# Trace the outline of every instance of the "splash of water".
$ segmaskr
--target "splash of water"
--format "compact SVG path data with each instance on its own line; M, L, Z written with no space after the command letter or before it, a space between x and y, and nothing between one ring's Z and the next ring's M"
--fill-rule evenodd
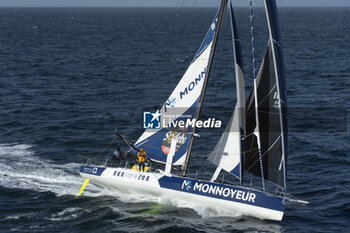
M0 186L10 188L27 189L42 192L47 192L49 191L54 193L58 196L67 195L77 195L83 180L78 174L79 164L75 163L63 164L53 164L52 161L41 158L36 156L32 146L23 144L0 144ZM85 195L92 196L104 195L104 191L93 185L91 185L86 190Z
M0 186L10 188L16 188L32 190L42 192L52 192L59 196L66 195L70 195L74 196L78 193L83 182L83 178L79 176L78 172L80 164L76 163L60 164L54 164L52 161L38 157L35 153L32 146L21 144L0 144ZM235 213L214 209L191 203L172 199L165 197L156 197L144 195L128 194L119 193L119 191L100 188L90 183L82 195L91 197L104 196L112 196L117 198L124 203L147 203L151 202L183 208L189 208L195 210L201 217L206 218L222 216L240 216L240 213ZM52 216L55 218L60 216Z

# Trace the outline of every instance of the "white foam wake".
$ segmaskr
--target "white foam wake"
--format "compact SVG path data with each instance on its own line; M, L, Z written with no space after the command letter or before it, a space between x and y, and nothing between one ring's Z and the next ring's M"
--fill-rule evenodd
M53 164L52 161L41 158L35 155L33 148L29 145L17 144L0 144L0 186L10 188L28 189L43 192L49 191L54 193L58 196L67 195L75 195L78 193L83 182L83 178L79 176L78 172L80 164L76 163L62 164ZM90 196L109 195L109 191L101 189L91 184L90 183L84 192L84 195Z
M0 186L10 188L15 188L32 190L42 192L50 192L54 193L58 196L67 195L77 195L84 180L78 173L80 163L56 164L49 160L41 158L35 154L34 150L31 145L15 144L0 144ZM189 208L193 209L201 216L205 218L223 216L239 216L239 213L229 213L225 211L212 209L202 206L163 197L156 197L141 195L122 194L115 190L111 190L100 188L90 183L88 184L82 196L90 196L94 197L104 195L116 197L123 202L132 203L154 202L166 205L171 205L176 207ZM53 218L59 218L62 216L53 216Z

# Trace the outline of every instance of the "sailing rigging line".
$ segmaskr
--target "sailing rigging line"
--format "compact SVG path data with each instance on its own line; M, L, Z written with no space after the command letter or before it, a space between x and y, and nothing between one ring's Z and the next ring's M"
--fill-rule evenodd
M183 8L186 1L187 0L182 0L181 4L176 8L176 12L175 15L177 19L179 16L180 14L180 10ZM175 50L170 50L169 53L169 58L170 56L170 55L174 57L175 61L174 59L175 63L179 58L176 58L176 55ZM175 41L179 41L179 39L180 33L172 33L175 34L174 39L171 41L177 42ZM180 31L183 31L184 27L184 25L180 27ZM171 29L173 30L171 24L169 30L171 32L170 28ZM178 19L176 20L178 23ZM182 18L184 17L179 17L181 18Z
M178 16L178 14L179 10L183 7L186 0L183 0L181 4L177 9L178 12L177 12L176 16Z
M209 100L208 98L209 96L207 94L207 101L209 107L209 111L206 113L211 117L215 117L215 115L214 114L218 112L216 108L217 106L218 101L218 96L216 93L220 92L219 91L220 85L216 82L219 80L220 82L220 76L222 77L226 75L220 75L220 72L218 75L211 78L211 79L214 84L214 88L210 88L212 89L212 93L215 93L214 95L210 96ZM226 31L224 28L223 30L225 31L225 35L223 36L221 36L221 46L218 46L217 48L219 56L217 57L224 57L225 53L225 46L227 38L229 38L229 33L230 31L229 26L231 25L223 23L224 24L223 27L227 26L226 27ZM225 112L225 108L223 108L224 110Z
M241 108L238 111L238 120L240 139L240 163L239 162L240 170L240 174L239 181L240 179L240 185L244 184L243 183L244 157L243 158L244 143L243 141L246 133L245 120L245 113L242 114L242 109L243 107L245 112L245 91L243 63L242 51L240 42L240 38L239 38L237 25L232 4L233 0L230 0L229 4L230 14L232 42L232 46L234 59L234 66L236 86L236 96L237 98L236 103L236 107ZM243 129L243 134L241 133Z
M275 45L274 47L275 42L280 48L280 45L277 40L279 40L279 36L275 32L273 36L272 28L270 20L270 16L267 5L269 3L265 0L264 2L266 15L269 31L269 37L271 42L271 46L274 64L274 68L277 87L277 91L279 104L278 110L279 108L280 118L281 133L282 145L282 154L281 163L279 168L281 169L281 164L283 164L284 180L284 188L286 188L286 166L285 162L286 152L284 134L284 127L282 118L283 116L282 112L282 108L281 101L282 103L279 87L279 74L277 66L276 56ZM272 9L273 9L277 6L272 5ZM282 102L285 104L287 103Z
M256 68L255 47L254 26L253 4L252 0L249 0L250 8L250 16L251 36L252 56L252 64L254 83L254 92L255 106L256 126L255 134L257 138L258 149L260 166L262 181L262 187L265 192L264 176L262 159L261 150L261 145L259 127L258 98L257 93Z
M250 19L251 33L251 37L252 55L252 64L253 78L256 79L256 65L255 48L255 44L254 27L254 22L253 5L252 0L249 0L250 6Z
M96 159L98 157L104 153L113 143L117 138L117 136L115 136L109 144L98 154L91 159L92 160Z
M206 88L208 83L208 79L210 75L210 72L213 59L215 52L216 45L218 37L223 20L227 6L227 4L228 0L222 0L221 3L220 7L220 11L214 34L212 49L210 53L207 69L204 81L203 86L199 99L198 106L196 112L195 119L198 120L201 111L201 107L204 99ZM183 165L183 170L182 175L185 177L188 169L188 164L193 146L194 136L196 132L196 126L194 126L193 131L193 135L190 139L189 146L186 157L184 167Z
M197 3L198 0L195 0L193 3L192 7L194 8Z
M278 73L276 57L275 44L275 42L279 48L281 46L280 45L277 40L279 39L278 35L274 34L273 36L270 19L270 15L267 7L267 3L266 0L264 2L267 21L269 28L269 32L270 36L269 36L271 43L272 54L275 71L275 75L277 87L277 93L278 97L279 105L278 109L280 114L281 136L282 140L282 156L279 168L280 171L283 164L283 168L284 188L286 188L286 166L285 162L286 150L284 143L284 135L283 122L282 118L283 116L282 111L282 107L281 102L285 103L281 99L281 95L279 87L279 73Z
M213 109L212 108L213 106L214 108L217 103L217 98L219 96L215 93L217 93L219 89L219 85L215 82L218 80L220 80L219 75L215 76L214 75L211 79L214 83L214 87L213 91L214 95L213 95L208 98L209 96L207 96L207 102L209 107L210 107L210 111L208 113L210 114L216 111ZM219 56L217 57L223 57L224 55L224 50L227 34L228 36L228 30L224 30L226 31L226 34L223 36L221 36L221 41L222 46L219 47L219 45L217 48Z
M270 94L274 91L275 87L277 87L277 83L270 89L269 93L266 94L265 97L264 97L260 100L260 104L262 104L266 98L268 98Z
M139 149L134 146L134 144L130 143L128 139L128 138L121 134L117 132L117 130L116 128L114 134L115 132L116 137L120 137L130 148L136 150L134 151L140 152ZM156 167L157 168L161 168L161 167L158 163L147 157L146 156L145 160L151 164L149 165L152 165Z
M280 141L281 136L281 134L275 141L266 151L267 152L263 152L265 153L261 155L263 157L271 150L278 141L279 139ZM247 169L247 170L251 169L258 161L259 160L255 160L254 164L253 162L252 165L248 168ZM244 152L244 153L248 153L257 149L258 148L255 148L249 151ZM254 156L256 154L255 152ZM281 163L280 166L281 168ZM281 187L280 185L279 187Z

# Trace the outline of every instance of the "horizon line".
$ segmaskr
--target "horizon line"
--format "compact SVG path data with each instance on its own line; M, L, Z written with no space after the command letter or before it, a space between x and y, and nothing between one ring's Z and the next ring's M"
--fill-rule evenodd
M172 6L1 6L0 4L0 8L175 8L175 9L180 7ZM350 6L280 6L277 8L350 8ZM217 9L217 7L213 6L184 6L180 8L212 8ZM237 6L233 8L249 8L249 6ZM265 8L262 6L257 6L254 8Z

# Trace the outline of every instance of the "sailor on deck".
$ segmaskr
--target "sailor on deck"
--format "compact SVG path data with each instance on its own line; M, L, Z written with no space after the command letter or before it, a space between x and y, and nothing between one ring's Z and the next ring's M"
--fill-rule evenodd
M112 156L112 163L117 162L121 162L123 159L123 155L120 149L119 144L118 146L114 152Z
M144 150L142 147L138 153L138 159L139 171L144 171L145 169L145 162L147 154Z

